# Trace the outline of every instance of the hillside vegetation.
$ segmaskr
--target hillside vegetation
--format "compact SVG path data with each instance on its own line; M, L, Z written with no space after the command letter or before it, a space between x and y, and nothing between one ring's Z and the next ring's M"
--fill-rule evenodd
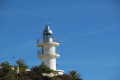
M24 63L26 62L22 59L20 59L15 63L18 65L11 66L9 62L5 62L1 63L0 74L0 80L84 80L82 79L81 78L80 72L79 74L76 70L72 70L67 73L69 74L65 74L57 76L52 77L44 76L43 77L43 73L47 73L48 74L53 72L53 70L52 70L44 64L39 65L41 66L36 66L32 67L30 71L26 71L26 69L29 67ZM18 70L18 66L19 68L19 73Z

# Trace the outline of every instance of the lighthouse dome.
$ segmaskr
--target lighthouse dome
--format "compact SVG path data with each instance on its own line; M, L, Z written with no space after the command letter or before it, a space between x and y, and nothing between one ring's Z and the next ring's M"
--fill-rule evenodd
M48 25L46 25L46 27L44 31L43 30L43 35L52 35L53 34L52 29L51 31Z

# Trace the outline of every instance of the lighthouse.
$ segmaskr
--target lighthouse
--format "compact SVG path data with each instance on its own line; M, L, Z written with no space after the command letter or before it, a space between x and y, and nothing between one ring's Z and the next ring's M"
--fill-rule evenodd
M62 75L64 71L62 70L57 70L56 67L56 58L59 58L60 56L58 49L57 51L56 48L57 47L61 44L60 43L57 39L53 37L53 33L48 24L47 23L43 32L43 38L39 38L37 41L37 46L40 47L40 50L38 50L38 58L41 58L42 59L42 63L44 63L46 65L55 72L59 73L58 74L58 75Z

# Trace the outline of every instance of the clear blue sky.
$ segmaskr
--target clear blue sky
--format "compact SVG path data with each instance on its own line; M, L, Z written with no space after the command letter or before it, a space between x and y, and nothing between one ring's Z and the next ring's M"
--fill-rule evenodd
M5 61L9 61L13 65L13 61L12 57L15 56L17 61L20 58L24 59L29 66L30 67L38 65L40 65L42 60L37 58L37 52L38 48L37 48L38 28L38 19L39 17L40 29L40 37L42 37L42 33L44 28L46 24L46 22L50 22L50 27L54 33L54 37L58 37L61 43L60 47L57 48L60 50L61 58L57 59L57 68L65 71L66 74L69 70L78 70L83 76L81 77L85 80L120 80L120 25L120 1L118 0L0 0L0 63Z

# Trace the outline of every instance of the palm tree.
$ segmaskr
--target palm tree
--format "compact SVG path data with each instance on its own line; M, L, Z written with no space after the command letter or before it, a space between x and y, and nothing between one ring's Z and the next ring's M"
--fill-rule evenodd
M81 77L80 73L79 73L75 70L71 70L73 71L69 71L68 75L72 77L72 80L84 80L79 77Z

